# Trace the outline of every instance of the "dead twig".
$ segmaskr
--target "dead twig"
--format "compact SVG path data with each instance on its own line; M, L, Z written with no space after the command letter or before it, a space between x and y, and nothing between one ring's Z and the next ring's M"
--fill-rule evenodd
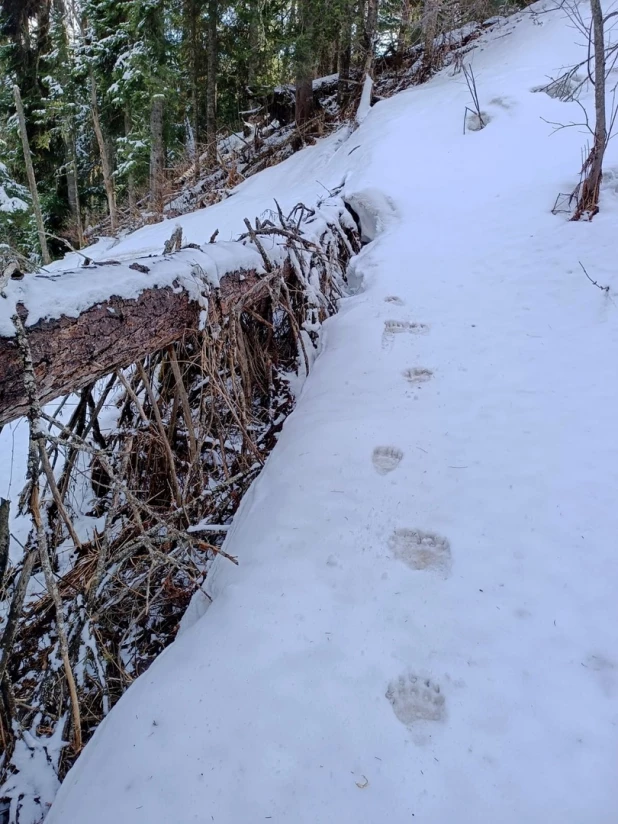
M587 278L591 283L605 293L609 293L610 287L601 285L590 276L587 271L583 264L579 260L579 264Z
M467 86L471 96L473 105L472 109L466 106L465 112L470 112L476 119L477 128L472 130L477 131L483 129L486 125L480 105L475 75L471 64L467 65L463 65L463 71ZM464 135L466 128L466 118L464 118Z
M17 340L24 366L24 383L29 399L29 409L30 437L28 471L30 486L30 509L35 526L40 560L48 591L54 603L56 614L56 626L63 664L71 699L73 726L73 749L77 753L82 749L81 719L76 685L70 661L68 639L66 630L62 603L53 572L48 549L47 538L39 506L39 492L37 458L37 443L43 436L40 422L41 410L37 395L32 356L23 324L17 313L11 318L16 330Z

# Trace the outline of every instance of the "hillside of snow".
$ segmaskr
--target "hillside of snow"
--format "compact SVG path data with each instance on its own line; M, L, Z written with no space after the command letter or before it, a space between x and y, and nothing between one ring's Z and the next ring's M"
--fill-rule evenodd
M557 195L575 186L586 136L577 127L554 132L548 122L580 121L580 107L534 90L587 56L581 38L563 13L538 5L485 36L470 54L487 127L463 133L464 113L471 100L463 76L450 70L374 106L358 130L341 132L247 182L222 204L180 219L188 240L203 243L217 227L225 240L279 197L285 205L315 200L344 181L343 194L361 218L367 244L349 271L352 293L323 330L322 350L266 467L240 506L224 548L239 559L239 568L219 557L207 582L212 604L195 603L178 639L129 690L98 730L58 793L47 824L233 824L268 821L290 824L376 823L614 824L618 819L618 670L617 615L618 363L618 149L610 142L600 213L590 222L574 223L550 212ZM162 236L159 225L135 232L114 249L114 256L155 249ZM592 112L592 89L585 87L579 100ZM585 277L580 261L594 280L611 288L602 292Z

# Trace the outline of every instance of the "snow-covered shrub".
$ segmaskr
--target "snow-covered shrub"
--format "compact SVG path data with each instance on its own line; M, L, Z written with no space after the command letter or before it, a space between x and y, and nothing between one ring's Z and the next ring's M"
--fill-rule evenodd
M23 186L15 182L10 175L6 166L0 160L0 237L3 243L22 251L28 246L28 241L32 235L30 197L28 190Z

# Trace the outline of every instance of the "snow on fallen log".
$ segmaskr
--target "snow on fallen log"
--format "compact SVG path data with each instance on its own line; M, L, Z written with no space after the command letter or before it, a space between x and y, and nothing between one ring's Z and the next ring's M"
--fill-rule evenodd
M197 248L185 247L176 252L154 257L92 263L76 270L62 271L46 270L6 284L0 306L0 425L27 413L28 403L23 383L23 367L16 341L12 318L16 312L26 327L33 358L39 400L44 404L60 396L77 390L100 378L182 338L188 330L196 330L205 324L214 301L218 310L227 315L230 306L249 293L258 301L260 278L274 266L280 266L286 258L290 231L257 222L256 229L238 241L209 243ZM314 216L302 213L305 242L315 242L330 222L339 225L349 219L342 202L337 201ZM301 237L299 224L292 229ZM295 254L292 265L298 266ZM264 238L257 239L262 229Z
M6 300L0 300L0 337L14 337L15 333L11 319L18 304L22 304L27 312L26 329L31 328L41 321L57 320L62 317L75 318L90 308L115 296L121 299L134 299L147 289L169 287L185 290L192 299L199 299L204 290L219 286L221 278L227 273L241 270L260 269L262 261L260 256L254 248L235 242L220 242L201 246L192 245L159 256L114 258L112 250L108 261L92 261L83 253L84 264L81 268L68 269L62 268L62 261L17 281L10 281L5 287Z
M244 268L240 260L236 268L214 281L197 266L178 259L163 278L155 277L156 285L149 286L148 273L141 273L136 279L128 266L102 267L93 273L81 271L78 278L71 272L51 282L67 296L64 312L61 295L47 316L43 315L45 295L51 290L48 285L41 296L34 291L31 303L17 302L15 310L25 323L32 352L40 400L44 403L78 389L118 368L123 368L150 353L179 340L188 329L198 329L201 314L208 309L208 295L214 292L225 311L227 305L255 286L263 269L259 255L250 254L244 262L253 268ZM23 384L23 366L14 335L6 336L9 327L3 324L0 340L0 425L25 414L29 408ZM105 280L111 273L118 287L104 298ZM87 282L89 274L94 274L95 284ZM127 275L127 282L121 283L122 275Z

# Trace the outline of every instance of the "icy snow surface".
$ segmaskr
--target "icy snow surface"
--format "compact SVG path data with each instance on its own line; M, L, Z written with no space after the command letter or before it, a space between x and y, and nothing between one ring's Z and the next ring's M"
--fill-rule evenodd
M98 731L60 790L47 824L242 824L267 820L289 824L452 824L584 824L614 824L618 819L617 751L618 689L617 601L618 363L617 201L613 183L603 189L602 210L592 223L572 223L549 212L557 193L575 185L584 136L573 128L553 135L545 120L578 120L578 107L530 90L584 57L577 33L558 12L534 17L528 11L485 38L472 57L487 128L462 135L468 92L462 76L446 74L376 105L356 132L334 152L333 139L250 181L230 201L181 221L202 242L218 221L260 213L273 195L295 201L344 179L348 195L369 204L376 189L394 213L353 264L357 292L326 325L321 353L266 468L245 498L227 539L226 549L241 559L238 569L220 558L208 583L213 603L130 689ZM124 251L148 249L153 227L124 240ZM611 292L606 295L586 280L578 261ZM618 165L616 145L611 142L607 166Z

